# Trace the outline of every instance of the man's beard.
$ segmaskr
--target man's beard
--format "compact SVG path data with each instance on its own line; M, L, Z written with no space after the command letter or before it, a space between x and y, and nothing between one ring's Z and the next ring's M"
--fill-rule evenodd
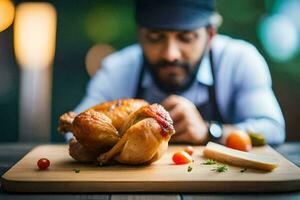
M179 94L183 92L189 88L193 83L196 77L199 68L203 58L206 51L205 50L195 65L193 65L189 62L183 61L177 61L171 62L164 60L162 60L155 64L150 64L144 55L144 61L151 74L154 81L154 82L158 88L167 94ZM185 72L186 75L184 80L179 80L179 78L174 75L170 74L170 76L166 79L168 80L161 80L159 76L159 70L168 67L166 66L178 67L182 68Z

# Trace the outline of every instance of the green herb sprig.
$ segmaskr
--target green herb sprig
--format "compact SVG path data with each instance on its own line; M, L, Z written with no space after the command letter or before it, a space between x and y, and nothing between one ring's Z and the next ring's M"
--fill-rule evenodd
M72 170L76 173L79 173L80 171L80 169L74 169Z
M193 171L191 170L193 169L191 165L189 165L187 171L189 172Z
M226 165L219 165L215 168L211 170L214 171L221 173L222 172L226 172L228 170L228 166Z
M217 163L216 161L212 159L209 159L207 160L203 163L201 164L206 165L213 165Z

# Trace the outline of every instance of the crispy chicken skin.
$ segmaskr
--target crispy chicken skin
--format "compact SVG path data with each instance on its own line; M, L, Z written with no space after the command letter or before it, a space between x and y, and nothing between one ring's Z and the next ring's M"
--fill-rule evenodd
M157 104L152 105L144 106L137 111L131 114L128 119L125 123L122 130L122 137L114 147L109 151L101 155L98 159L101 164L105 164L111 160L115 160L121 163L126 164L130 164L134 165L141 164L148 164L155 161L160 158L167 149L170 138L175 132L172 121L168 113L162 106Z
M97 158L99 153L94 151L90 151L83 147L76 139L77 138L72 138L69 143L69 152L70 156L74 158L76 160L84 163L91 162L95 162L95 161Z
M119 131L122 127L125 121L130 114L143 106L148 105L146 101L138 99L120 99L122 100L117 100L100 104L93 107L88 110L94 110L99 112L99 111L106 115L111 119L112 123L113 126Z
M81 145L90 151L104 152L111 148L119 139L119 134L116 128L112 124L112 120L106 115L101 112L98 112L94 110L88 110L76 116L73 122L72 131L75 137Z
M70 141L69 148L70 155L76 160L82 162L99 162L100 165L116 162L135 165L140 164L149 164L160 158L167 149L170 136L175 133L172 123L173 123L167 111L161 106L157 104L149 105L146 101L135 99L123 99L104 103L88 109L78 115L72 112L65 113L60 118L60 125L58 129L61 133L69 132L73 132L75 138Z

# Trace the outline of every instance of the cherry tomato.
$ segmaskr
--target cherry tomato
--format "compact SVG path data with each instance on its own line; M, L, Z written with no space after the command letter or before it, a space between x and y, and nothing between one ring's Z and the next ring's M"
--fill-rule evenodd
M192 155L194 151L194 148L192 146L188 146L184 148L185 153L186 152L190 155Z
M193 161L192 157L186 152L184 151L178 151L180 152L176 152L173 156L172 159L173 161L176 165L185 164L189 163Z
M44 170L48 168L50 165L50 161L46 158L42 158L38 160L37 165L40 170Z
M250 151L252 147L251 140L249 136L246 132L238 130L234 130L236 131L231 132L227 138L226 141L226 145L227 147L242 151Z

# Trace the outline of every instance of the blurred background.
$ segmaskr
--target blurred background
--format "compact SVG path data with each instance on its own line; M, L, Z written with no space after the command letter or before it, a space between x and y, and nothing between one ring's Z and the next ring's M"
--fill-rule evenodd
M65 0L57 1L48 1L46 10L36 15L49 12L49 20L39 22L43 24L50 24L55 28L51 31L56 35L48 35L38 38L35 34L35 28L45 30L45 28L37 27L31 27L30 23L26 25L26 15L32 15L33 11L19 8L17 7L26 1L19 1L0 0L0 134L0 142L13 142L20 141L20 132L28 128L19 121L30 120L33 105L27 104L30 99L38 98L34 105L41 105L41 112L35 116L46 121L36 121L38 131L44 124L49 125L50 129L44 129L51 133L50 142L63 142L63 137L58 134L56 130L59 116L64 112L72 110L80 101L84 94L87 83L98 67L99 59L114 51L136 42L135 23L133 17L133 0L127 0L69 1ZM300 0L217 0L217 9L223 18L223 23L219 30L220 33L245 40L255 45L268 62L273 81L273 88L283 111L286 122L287 141L300 140L300 129L298 124L300 120L300 30ZM40 63L33 69L27 69L31 65L24 57L29 50L20 48L24 46L31 48L38 44L38 39L48 42L53 51L51 55L46 55L48 63ZM21 31L24 26L31 31L27 34L32 38L25 44L20 44L16 42L19 36L17 33ZM26 88L23 84L26 80L31 83ZM39 58L44 58L41 51L37 52ZM48 19L47 16L40 19Z

